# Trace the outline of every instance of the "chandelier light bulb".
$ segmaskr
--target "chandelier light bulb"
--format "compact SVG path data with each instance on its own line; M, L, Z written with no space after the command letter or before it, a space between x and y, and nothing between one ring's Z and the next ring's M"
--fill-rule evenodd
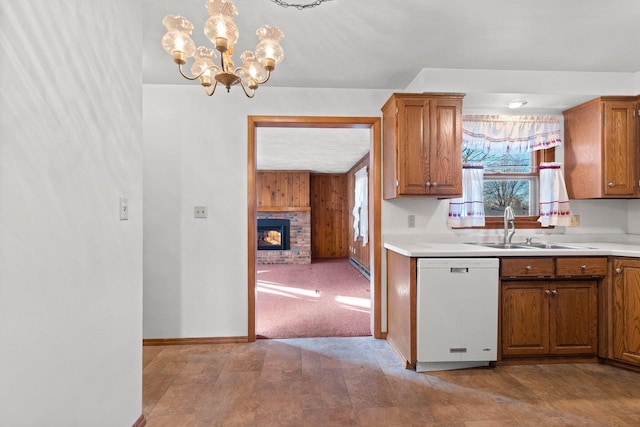
M236 8L230 1L224 0L209 0L207 6L210 16L205 25L204 32L211 42L215 44L217 50L221 52L225 52L229 46L235 45L239 37L239 33L236 25L232 18L238 14Z
M282 61L284 57L284 53L282 48L279 43L284 36L281 30L276 27L270 27L266 25L259 28L256 32L260 40L256 47L255 54L257 60L262 64L264 68L270 71L274 70L276 65Z
M193 29L193 25L188 20L181 16L168 15L163 18L163 25L167 28L167 33L163 36L162 45L165 51L173 56L174 62L180 64L184 64L187 58L193 56L195 51L195 45L193 41L190 37Z
M200 75L201 85L207 87L211 86L213 78L218 71L220 71L213 61L217 57L215 50L207 48L203 46L199 46L196 50L195 56L195 60L191 68L192 75Z

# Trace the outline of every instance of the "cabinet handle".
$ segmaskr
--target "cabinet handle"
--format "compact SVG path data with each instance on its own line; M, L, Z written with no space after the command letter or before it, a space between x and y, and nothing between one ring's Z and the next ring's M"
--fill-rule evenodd
M426 187L430 187L431 186L431 182L427 182L426 185Z
M558 291L555 289L551 291L551 294L555 296L556 295L558 295Z
M614 182L609 182L608 185L608 187L613 187L615 186Z
M615 271L618 275L619 274L622 272L622 268L620 267L619 267L615 269Z
M586 270L587 268L587 266L585 265L581 265L581 270Z
M435 188L436 186L437 188L438 184L437 182L433 182L432 184Z
M545 295L550 295L551 293L551 291L550 290L546 290L544 291Z
M524 268L528 271L531 271L532 270L532 266L528 265Z

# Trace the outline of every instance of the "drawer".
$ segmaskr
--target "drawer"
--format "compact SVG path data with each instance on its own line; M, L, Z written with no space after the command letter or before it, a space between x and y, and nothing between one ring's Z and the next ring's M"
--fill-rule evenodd
M570 257L568 258L557 258L556 263L556 275L559 277L602 277L607 275L607 257Z
M554 258L507 258L501 260L501 277L552 277L554 274Z

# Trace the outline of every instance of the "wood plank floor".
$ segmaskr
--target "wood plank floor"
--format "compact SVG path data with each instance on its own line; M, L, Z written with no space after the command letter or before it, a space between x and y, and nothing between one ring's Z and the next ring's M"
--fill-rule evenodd
M148 427L171 426L439 426L640 426L640 374L600 364L527 365L430 373L418 373L406 370L386 342L368 337L349 338L317 338L259 341L249 344L196 345L144 347L143 402Z

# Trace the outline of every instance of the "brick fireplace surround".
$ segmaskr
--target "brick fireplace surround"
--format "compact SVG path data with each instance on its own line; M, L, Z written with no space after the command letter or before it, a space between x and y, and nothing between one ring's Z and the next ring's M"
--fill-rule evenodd
M256 260L258 264L311 264L311 240L310 211L289 211L285 212L259 212L257 216L260 219L290 219L290 250L258 250Z

